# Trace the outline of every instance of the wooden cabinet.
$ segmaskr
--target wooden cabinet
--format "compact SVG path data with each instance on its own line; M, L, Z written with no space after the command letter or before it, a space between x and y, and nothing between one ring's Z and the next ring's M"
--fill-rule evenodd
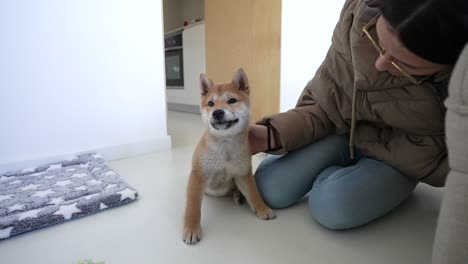
M208 76L215 82L227 82L231 80L236 69L243 67L248 77L251 88L252 116L253 122L266 115L279 112L280 80L280 57L281 35L281 0L205 0L206 67Z

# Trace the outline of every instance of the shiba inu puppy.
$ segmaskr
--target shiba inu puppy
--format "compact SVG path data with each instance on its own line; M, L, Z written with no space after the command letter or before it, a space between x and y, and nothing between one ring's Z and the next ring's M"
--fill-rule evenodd
M250 103L249 96L250 90L247 77L243 70L239 69L235 74L231 83L215 84L203 74L200 75L202 97L200 106L202 119L207 129L199 142L193 155L191 172L188 183L183 233L183 241L188 244L194 244L201 240L201 225L200 227L202 197L204 193L211 196L225 196L232 195L235 202L239 204L244 196L253 211L260 218L266 220L275 219L275 214L264 202L258 190L252 173L251 160L248 138L248 130L250 118Z

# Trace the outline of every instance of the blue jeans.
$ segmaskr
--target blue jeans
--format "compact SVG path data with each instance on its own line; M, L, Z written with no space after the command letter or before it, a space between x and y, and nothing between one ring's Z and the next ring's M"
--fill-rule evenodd
M350 160L349 153L348 140L347 136L329 136L321 140L284 155L269 155L260 165L255 174L258 187L266 203L271 207L277 209L288 207L298 202L308 194L308 203L312 216L322 225L330 229L347 229L361 226L384 215L402 203L412 192L417 185L417 181L405 176L395 169L379 161L358 155L355 161Z

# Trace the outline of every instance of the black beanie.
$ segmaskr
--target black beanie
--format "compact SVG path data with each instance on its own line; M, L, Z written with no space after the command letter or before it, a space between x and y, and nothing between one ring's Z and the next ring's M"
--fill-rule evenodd
M383 16L398 33L400 40L410 51L423 58L434 63L443 64L455 64L463 48L468 41L468 11L467 4L468 0L383 0L383 5L381 9Z

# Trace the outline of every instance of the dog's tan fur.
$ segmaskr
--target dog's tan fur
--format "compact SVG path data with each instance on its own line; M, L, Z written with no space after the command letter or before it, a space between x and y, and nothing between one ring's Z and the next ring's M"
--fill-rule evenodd
M201 214L201 206L203 193L213 196L223 196L232 195L236 203L239 203L243 195L253 211L259 218L267 220L275 218L275 214L264 202L258 190L252 173L251 162L251 154L248 142L248 127L250 120L250 106L249 95L250 91L247 77L241 68L235 74L232 83L215 85L202 73L200 77L202 94L201 107L202 118L207 128L194 152L192 162L192 170L188 181L186 207L184 220L183 239L186 244L194 244L201 240L201 228L200 224ZM212 112L219 109L226 114L222 123L217 124ZM231 99L235 99L236 103L229 103ZM231 126L228 122L235 122ZM210 107L210 101L213 103Z

